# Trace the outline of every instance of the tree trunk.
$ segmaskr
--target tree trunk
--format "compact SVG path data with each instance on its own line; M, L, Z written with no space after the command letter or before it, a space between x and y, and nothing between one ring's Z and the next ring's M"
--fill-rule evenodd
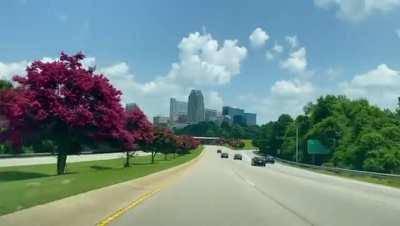
M128 150L126 153L126 161L124 165L124 167L129 167L130 165L130 156Z
M154 163L154 159L156 154L156 152L152 152L151 156L152 154L151 163L153 164Z
M62 153L59 153L57 156L57 175L59 175L64 174L66 165L67 155Z

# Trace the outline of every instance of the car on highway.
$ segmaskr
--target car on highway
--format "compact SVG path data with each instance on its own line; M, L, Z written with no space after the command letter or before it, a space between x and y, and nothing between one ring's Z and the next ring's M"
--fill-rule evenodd
M221 154L222 152L219 148L217 151L218 154Z
M265 162L268 163L274 164L275 162L275 160L273 156L269 156L269 155L265 157Z
M235 160L242 160L242 155L238 153L236 153L233 158Z
M251 161L251 165L254 166L264 166L266 165L266 161L264 157L263 157L255 156L257 157L253 157Z
M225 152L221 154L221 158L228 158L229 157L228 153Z

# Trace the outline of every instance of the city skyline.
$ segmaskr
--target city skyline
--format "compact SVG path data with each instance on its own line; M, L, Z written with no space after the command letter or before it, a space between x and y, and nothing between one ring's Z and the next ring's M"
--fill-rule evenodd
M152 117L154 123L160 126L174 128L182 128L188 125L205 121L212 121L219 124L225 121L231 124L252 125L257 125L257 114L248 112L243 109L226 105L219 109L212 109L206 106L207 103L204 102L204 97L201 90L192 89L187 98L188 101L177 100L175 97L171 97L169 102L170 106L169 116L164 115L166 114L159 113ZM192 115L189 117L189 111L192 111ZM131 105L137 105L133 103L134 104L127 104L127 107ZM192 100L192 104L188 103Z

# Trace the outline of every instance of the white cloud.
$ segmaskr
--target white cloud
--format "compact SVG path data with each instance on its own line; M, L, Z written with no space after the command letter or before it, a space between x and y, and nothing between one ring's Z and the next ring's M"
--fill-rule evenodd
M197 32L189 34L189 37L184 37L178 46L180 59L179 63L174 63L167 76L169 80L187 85L224 84L229 82L236 75L240 73L240 65L247 55L247 49L244 47L240 47L237 40L225 40L221 46L219 44L217 40L213 39L210 34L201 34Z
M269 61L273 60L274 58L274 54L272 52L268 51L267 51L265 55L266 59Z
M337 80L342 74L342 70L340 68L334 67L335 68L331 67L327 69L324 72L325 76L329 79L327 80L333 81Z
M272 61L277 55L281 54L284 50L283 46L282 46L275 42L275 43L271 50L267 50L265 56L268 61Z
M284 49L283 46L282 46L277 43L275 43L272 49L273 49L274 52L278 53L282 53Z
M275 82L275 83L271 88L271 93L275 96L281 97L284 98L295 98L299 96L309 95L313 93L314 92L314 88L312 84L311 83L307 81L295 80L282 80Z
M257 96L253 94L246 94L239 96L238 101L240 101L242 106L248 111L253 112L257 112L258 122L264 123L273 120L277 120L281 114L290 114L293 118L303 112L303 106L312 101L320 94L320 91L314 87L312 83L304 80L295 80L284 80L278 81L270 87L270 92L264 96Z
M295 48L298 47L299 43L297 36L286 36L285 39L287 41L291 48Z
M221 110L223 106L223 99L218 92L214 91L209 91L203 94L205 99L204 101L205 101L206 108L215 109L213 110L221 111Z
M287 59L281 63L281 67L290 71L291 72L300 74L305 72L307 67L306 51L305 47L304 47L292 52L288 58L289 59Z
M25 60L23 60L18 62L14 62L8 63L0 62L0 79L11 80L13 76L18 75L23 75L26 73L25 70L29 62Z
M360 21L371 15L381 13L385 13L391 11L396 8L400 6L400 0L314 0L314 4L318 7L328 10L333 8L336 12L338 18L350 21Z
M339 85L339 91L351 97L356 98L365 98L372 102L372 103L385 108L394 108L396 105L397 99L400 95L400 72L390 68L385 64L380 64L377 68L367 72L363 74L356 75L352 80L348 82L344 82Z
M269 38L269 36L263 29L258 27L253 31L249 37L250 42L252 46L257 48L260 47L264 46L266 42Z

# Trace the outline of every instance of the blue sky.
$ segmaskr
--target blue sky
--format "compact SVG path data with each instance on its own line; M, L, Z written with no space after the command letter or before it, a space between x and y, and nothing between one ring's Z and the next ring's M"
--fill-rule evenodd
M288 0L264 1L175 1L56 1L6 0L0 2L0 77L8 79L14 74L23 74L24 67L35 59L56 58L61 51L71 53L82 51L90 58L86 64L96 64L99 72L105 73L113 84L124 92L123 102L137 102L150 117L159 114L166 115L168 111L168 99L172 96L185 100L191 88L203 89L207 106L218 109L225 105L241 107L258 114L260 123L276 119L281 113L300 114L303 105L323 94L345 94L353 98L367 98L373 103L382 107L394 108L400 92L400 31L400 0L331 0L297 1ZM249 38L254 31L253 40ZM297 44L293 42L296 37Z

